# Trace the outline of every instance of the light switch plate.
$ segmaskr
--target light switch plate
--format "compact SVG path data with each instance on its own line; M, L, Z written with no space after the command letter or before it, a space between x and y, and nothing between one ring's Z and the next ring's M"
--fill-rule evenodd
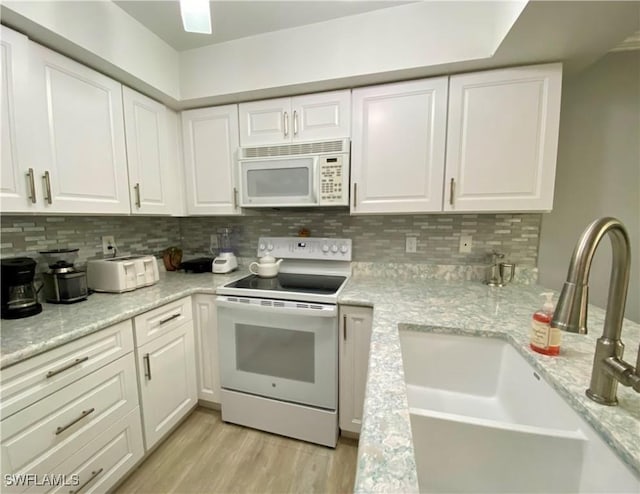
M472 236L468 235L461 235L460 238L459 249L459 253L471 253L472 247Z
M406 237L406 253L416 253L417 251L417 237L408 237L410 236Z

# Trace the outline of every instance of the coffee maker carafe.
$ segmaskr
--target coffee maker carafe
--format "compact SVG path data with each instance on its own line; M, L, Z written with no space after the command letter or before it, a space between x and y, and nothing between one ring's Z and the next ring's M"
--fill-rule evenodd
M42 311L42 305L38 303L37 296L38 291L35 287L34 281L36 261L27 257L19 257L17 258L3 259L1 262L1 317L4 319L16 319L30 316L38 314Z
M75 303L86 299L88 295L87 277L85 272L76 270L73 264L79 249L57 249L40 252L44 257L49 267L48 271L43 273L44 291L45 301L51 303Z

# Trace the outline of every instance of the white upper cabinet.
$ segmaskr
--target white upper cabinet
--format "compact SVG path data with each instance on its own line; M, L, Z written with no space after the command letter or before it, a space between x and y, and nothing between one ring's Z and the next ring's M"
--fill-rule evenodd
M238 105L225 106L192 110L182 112L182 123L187 206L187 213L193 215L230 215L239 214L236 163L236 158L239 146L238 123Z
M541 65L458 75L450 77L448 128L444 211L519 211L552 210L559 124L562 64Z
M285 144L298 141L313 141L349 137L350 131L350 90L345 90L306 95L290 98L283 98L239 104L240 122L240 142L243 147L276 144Z
M170 180L169 159L170 155L167 120L167 111L165 106L127 87L123 87L123 97L126 140L131 208L133 214L171 214L173 205L172 196L169 189L173 185Z
M0 109L1 114L0 171L0 194L1 208L3 212L34 211L38 209L35 171L26 154L29 148L26 132L17 132L28 129L29 119L26 113L28 106L28 48L29 42L26 37L3 26L0 26L0 76L1 80Z
M409 213L441 211L442 205L445 152L448 77L441 77L432 79L353 89L353 127L351 161L351 213Z
M42 46L30 43L33 121L31 126L33 166L44 189L44 211L48 213L95 213L130 214L121 85L117 82Z

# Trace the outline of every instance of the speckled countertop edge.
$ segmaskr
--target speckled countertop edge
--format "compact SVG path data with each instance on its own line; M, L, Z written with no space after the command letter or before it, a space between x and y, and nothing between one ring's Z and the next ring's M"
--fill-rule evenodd
M539 373L599 434L629 467L640 477L640 395L620 385L618 389L619 407L600 406L585 397L584 391L588 387L596 339L601 335L604 311L591 305L589 309L589 335L564 334L560 357L549 357L532 352L527 345L531 314L542 304L538 293L547 290L539 286L512 285L502 288L492 288L476 282L452 282L429 280L395 282L389 278L355 276L351 278L339 297L339 304L374 306L369 364L355 488L356 493L385 492L418 492L418 486L398 329L438 332L501 338L507 340ZM640 325L625 320L622 337L627 349L624 357L633 364L640 339Z
M37 315L17 320L2 320L0 324L0 370L64 344L178 299L197 293L215 294L217 287L240 278L249 274L245 268L224 275L207 273L190 274L170 272L162 272L159 283L123 294L103 293L93 293L84 301L69 305L43 304L43 312Z

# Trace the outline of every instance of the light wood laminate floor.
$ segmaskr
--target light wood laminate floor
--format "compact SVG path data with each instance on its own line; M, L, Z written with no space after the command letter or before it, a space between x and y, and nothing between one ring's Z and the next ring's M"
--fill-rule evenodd
M222 422L220 412L198 407L139 467L116 490L117 494L140 493L270 493L352 493L356 470L357 444L355 440L340 438L336 450Z

